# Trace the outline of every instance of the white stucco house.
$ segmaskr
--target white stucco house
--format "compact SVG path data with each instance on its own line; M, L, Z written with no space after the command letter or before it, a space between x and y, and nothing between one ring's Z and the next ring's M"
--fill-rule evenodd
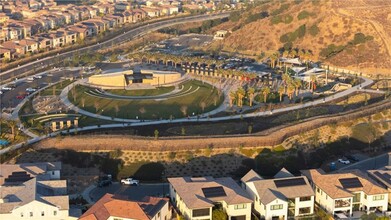
M250 170L241 180L242 186L250 195L253 201L254 213L263 219L269 220L274 219L285 219L310 215L314 214L314 198L315 194L312 189L306 177L301 176L295 177L283 168L273 179L264 179L255 172L256 171Z
M302 170L302 174L307 177L315 191L315 200L321 207L331 214L336 215L352 216L353 211L364 211L368 213L377 211L382 212L387 211L388 205L388 191L370 179L358 170L354 170L342 173L337 173L327 174L321 169Z
M181 213L186 219L196 220L201 219L205 220L207 219L212 220L212 212L214 208L221 208L228 214L228 220L251 220L251 211L252 201L246 191L243 190L232 178L226 177L222 178L204 177L195 178L189 177L180 177L176 178L168 178L170 185L170 198L173 204Z

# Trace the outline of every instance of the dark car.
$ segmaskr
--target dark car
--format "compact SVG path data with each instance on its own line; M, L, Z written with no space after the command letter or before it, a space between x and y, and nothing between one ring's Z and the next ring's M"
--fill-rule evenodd
M112 181L110 180L102 180L98 181L98 182L97 186L100 187L104 187L108 186L112 184Z
M345 157L349 160L353 162L357 162L360 160L355 157L356 156L350 155L345 155Z

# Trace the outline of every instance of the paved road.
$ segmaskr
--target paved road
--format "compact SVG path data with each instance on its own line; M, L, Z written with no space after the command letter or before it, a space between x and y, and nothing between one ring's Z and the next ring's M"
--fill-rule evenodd
M352 164L344 167L339 170L346 170L357 169L365 171L368 170L374 169L378 169L382 167L390 165L389 163L389 159L390 157L389 153L386 153L384 154L355 163Z
M63 53L53 56L41 59L12 69L4 72L0 73L0 83L4 79L12 78L19 76L24 73L33 69L37 69L53 65L57 61L61 61L76 55L98 50L103 48L107 48L113 45L117 45L122 43L144 35L157 30L171 26L184 23L202 21L228 17L230 12L226 12L218 14L199 15L187 17L180 17L168 20L160 21L151 24L147 24L136 28L129 31L125 33L103 42L98 43L98 44L75 50Z
M113 183L112 185L105 187L100 188L98 187L94 188L90 193L90 199L94 202L95 202L105 195L106 193L117 194L128 196L129 196L130 199L136 200L140 200L146 196L158 196L167 195L169 192L169 187L168 183L146 184L141 184L138 186L132 186L122 185L118 183Z

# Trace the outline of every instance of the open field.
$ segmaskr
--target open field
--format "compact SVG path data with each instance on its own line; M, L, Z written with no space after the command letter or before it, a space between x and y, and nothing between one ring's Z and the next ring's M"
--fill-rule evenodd
M223 102L223 97L219 94L218 89L206 83L194 80L190 80L182 84L184 88L182 93L155 100L157 99L133 100L123 100L94 96L88 92L93 89L83 86L77 86L69 94L69 98L74 104L83 109L90 112L112 117L116 117L134 119L137 117L142 120L144 119L177 118L186 117L194 113L195 115L210 111L218 107Z
M170 86L168 87L161 87L154 89L149 89L131 90L107 90L106 92L117 95L126 96L153 96L165 94L170 92L174 90L175 88L174 86Z

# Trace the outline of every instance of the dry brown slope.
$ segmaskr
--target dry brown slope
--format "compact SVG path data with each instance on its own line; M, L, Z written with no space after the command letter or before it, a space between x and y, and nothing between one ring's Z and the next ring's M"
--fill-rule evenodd
M391 7L387 7L387 2L391 2L390 0L386 0L385 5L371 4L371 0L361 0L341 1L343 4L336 0L331 1L321 0L320 5L315 5L308 1L297 4L291 2L288 9L281 14L284 15L290 15L294 18L292 22L288 24L282 23L271 25L271 17L247 24L236 30L222 42L218 42L214 44L223 44L223 49L229 51L237 50L250 55L258 54L262 51L269 52L273 52L284 46L280 41L280 36L287 33L295 31L299 26L305 24L307 28L315 24L318 26L320 31L318 35L312 36L307 32L303 38L294 41L294 46L301 49L312 50L314 55L313 59L317 59L321 50L331 44L340 45L345 45L353 39L355 33L360 32L374 37L374 40L359 46L351 48L335 56L331 59L325 61L337 66L346 67L358 67L362 70L376 67L379 70L386 72L391 68L390 40L388 24L385 20L377 19L391 12ZM253 13L259 12L266 10L270 12L280 7L281 3L276 1L271 4L253 9ZM219 26L213 29L233 29L243 22L246 16L244 12L243 18L240 22L234 23L230 22ZM350 10L356 11L365 10L368 17L363 18L354 14L360 12L342 14L342 11L347 11L348 5ZM300 12L306 10L314 15L306 19L300 20L296 17ZM376 15L381 12L381 16Z

